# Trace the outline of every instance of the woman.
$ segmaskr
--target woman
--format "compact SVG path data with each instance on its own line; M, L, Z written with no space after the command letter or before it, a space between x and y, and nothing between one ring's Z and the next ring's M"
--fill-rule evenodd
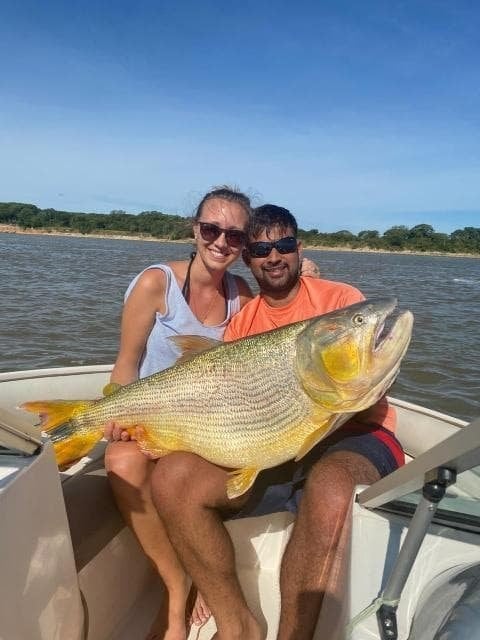
M120 348L110 381L124 385L173 365L179 355L168 336L193 334L221 339L228 321L253 295L244 278L226 272L228 268L240 256L247 238L246 232L250 213L250 202L247 196L230 188L222 187L211 191L204 196L197 209L193 224L196 252L189 261L180 261L150 266L136 277L128 288L122 318ZM188 577L180 565L150 498L149 479L154 463L141 453L135 442L113 442L108 445L105 457L105 465L115 498L120 511L165 583L167 595L146 640L185 640L187 635L185 619L186 602L190 586ZM113 439L127 439L129 435L110 424ZM202 609L201 605L196 607L197 618Z

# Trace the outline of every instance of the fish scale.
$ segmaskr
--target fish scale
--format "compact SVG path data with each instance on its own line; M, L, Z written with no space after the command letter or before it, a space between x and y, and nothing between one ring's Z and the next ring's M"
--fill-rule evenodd
M237 470L227 484L227 494L233 498L247 490L260 470L303 455L334 428L343 423L352 413L365 409L384 394L396 376L402 358L410 340L413 318L410 312L400 314L386 339L377 344L377 337L386 318L397 306L394 298L386 298L362 302L334 312L230 343L225 343L198 354L201 342L205 346L205 338L188 337L189 342L196 355L170 368L126 386L99 400L91 402L58 401L25 403L24 408L46 416L43 427L52 437L58 462L62 467L84 454L102 437L105 423L113 421L125 428L143 427L136 438L142 449L158 457L177 450L193 452L216 464Z

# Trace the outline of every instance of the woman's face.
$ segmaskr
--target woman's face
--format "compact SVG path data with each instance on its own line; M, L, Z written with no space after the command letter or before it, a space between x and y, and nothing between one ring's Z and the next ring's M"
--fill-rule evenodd
M203 204L199 219L194 222L194 231L197 252L210 268L216 268L227 269L240 255L247 239L246 232L248 221L248 215L240 204L219 198L211 198Z

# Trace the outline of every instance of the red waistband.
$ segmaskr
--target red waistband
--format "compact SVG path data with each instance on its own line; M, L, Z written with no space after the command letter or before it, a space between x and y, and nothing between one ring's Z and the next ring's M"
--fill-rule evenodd
M374 424L368 424L353 420L349 420L345 425L338 430L339 432L343 431L347 433L349 432L353 434L361 431L372 435L377 438L387 446L391 452L399 466L405 465L405 455L401 445L395 436L393 432L381 426Z

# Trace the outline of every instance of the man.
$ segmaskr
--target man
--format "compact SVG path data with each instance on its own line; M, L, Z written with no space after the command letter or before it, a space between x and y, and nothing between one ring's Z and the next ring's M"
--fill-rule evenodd
M292 535L282 560L281 585L282 604L278 640L306 640L312 638L321 604L325 596L335 597L335 581L329 579L345 549L346 535L341 536L356 484L371 484L403 463L403 453L393 434L395 415L384 400L363 415L357 416L319 444L302 461L288 463L261 473L250 494L229 501L224 490L228 472L192 454L174 453L159 460L152 479L152 496L172 542L183 564L215 616L218 640L261 640L264 633L247 606L236 575L232 543L222 521L227 516L241 517L285 510L298 511ZM225 334L226 341L247 336L349 305L364 299L360 292L349 285L299 276L300 250L295 219L287 209L265 204L254 211L244 257L260 287L260 293L233 318Z

